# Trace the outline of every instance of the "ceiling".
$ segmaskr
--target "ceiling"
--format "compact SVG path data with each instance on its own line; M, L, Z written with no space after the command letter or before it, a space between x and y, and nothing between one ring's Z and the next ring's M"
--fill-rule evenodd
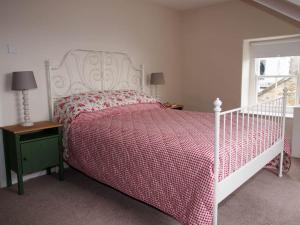
M299 0L277 1L279 0L253 0L256 2L261 5L288 17L299 22L300 22L300 7Z
M287 0L295 4L300 6L300 0Z
M228 1L230 0L148 0L154 2L155 2L173 9L180 10L186 10L209 5L222 2Z

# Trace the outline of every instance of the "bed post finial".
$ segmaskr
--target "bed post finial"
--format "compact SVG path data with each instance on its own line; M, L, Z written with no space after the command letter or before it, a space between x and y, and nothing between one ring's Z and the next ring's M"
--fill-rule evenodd
M215 105L214 111L217 112L221 112L221 108L222 102L218 97L214 102L214 107Z
M219 165L219 146L220 122L220 115L222 102L218 97L214 102L215 121L214 136L214 194L213 213L213 225L217 225L218 207L218 203L217 196L218 189Z

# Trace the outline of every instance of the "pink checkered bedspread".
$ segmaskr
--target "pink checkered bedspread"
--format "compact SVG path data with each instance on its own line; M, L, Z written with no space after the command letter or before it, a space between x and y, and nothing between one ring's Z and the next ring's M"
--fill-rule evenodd
M185 225L200 225L211 224L212 220L213 198L213 168L214 114L165 109L159 104L136 104L119 107L110 108L97 112L81 113L72 122L68 134L69 156L67 160L69 164L91 177L133 197L149 204L172 216Z

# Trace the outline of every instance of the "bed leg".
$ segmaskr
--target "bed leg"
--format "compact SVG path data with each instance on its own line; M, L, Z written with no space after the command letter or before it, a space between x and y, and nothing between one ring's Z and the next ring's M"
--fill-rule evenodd
M218 191L219 175L219 151L220 145L219 147L220 137L220 118L221 108L222 102L217 98L214 103L215 120L214 137L214 193L213 212L213 225L217 225L218 213L218 206L217 195Z
M282 177L283 165L283 156L284 154L282 150L280 154L279 171L278 176L281 177Z
M214 208L213 215L214 213L213 217L213 221L212 225L218 225L217 219L218 221L217 217L218 219L218 205L215 205Z
M280 155L280 159L279 172L278 176L281 177L282 177L283 164L284 148L285 131L285 127L286 111L287 99L288 93L288 89L285 87L283 90L283 95L282 112L282 130L281 132L283 145L282 148Z

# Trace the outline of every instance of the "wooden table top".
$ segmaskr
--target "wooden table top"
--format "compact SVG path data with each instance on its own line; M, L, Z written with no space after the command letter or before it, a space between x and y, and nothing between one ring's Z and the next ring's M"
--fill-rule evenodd
M20 124L9 126L2 127L2 129L13 133L15 134L19 134L32 132L39 131L44 129L48 129L53 128L60 127L63 125L56 122L48 121L43 121L39 122L35 122L33 126L25 127Z

